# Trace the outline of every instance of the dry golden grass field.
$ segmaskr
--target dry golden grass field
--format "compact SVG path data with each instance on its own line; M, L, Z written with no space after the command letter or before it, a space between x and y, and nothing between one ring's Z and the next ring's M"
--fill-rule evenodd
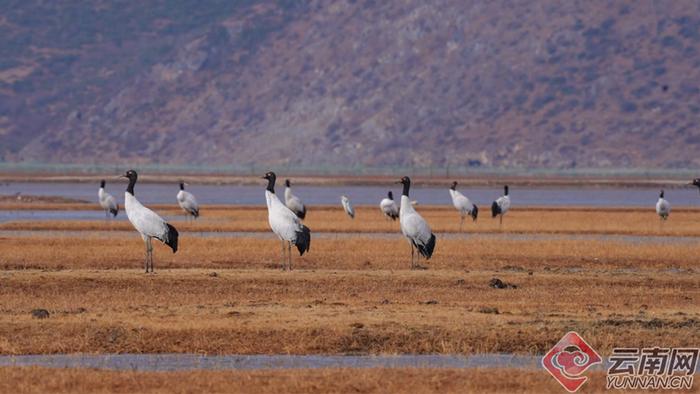
M82 221L7 222L0 225L0 354L100 353L315 354L460 354L493 353L543 354L569 330L579 331L598 352L606 356L614 346L696 346L700 327L700 244L689 237L700 236L700 210L676 209L662 228L654 211L634 209L560 209L520 208L507 213L502 230L486 213L475 223L465 221L464 234L459 234L459 217L453 209L417 206L438 237L433 259L423 263L427 270L409 270L410 247L399 235L398 222L387 222L374 207L358 207L354 222L338 208L311 209L306 223L312 230L311 251L305 256L294 255L294 272L280 272L280 242L268 235L266 211L260 207L204 207L197 222L173 221L180 232L180 250L175 254L159 243L155 246L155 275L142 273L144 244L128 222ZM123 392L338 391L373 392L394 391L435 392L561 392L559 386L544 371L504 370L323 370L155 373L66 370L48 373L40 368L0 368L0 392L17 391ZM517 286L500 290L488 286L492 277ZM47 203L53 209L84 209L88 205ZM51 313L48 319L34 319L31 310L42 307ZM160 214L179 215L172 206L155 206ZM584 392L603 390L598 381L590 381ZM30 205L0 205L0 209L27 209Z

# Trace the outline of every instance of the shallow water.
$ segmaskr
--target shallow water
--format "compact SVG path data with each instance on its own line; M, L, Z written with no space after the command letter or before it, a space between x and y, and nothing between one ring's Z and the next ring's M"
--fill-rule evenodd
M112 221L123 221L127 220L125 212L121 209L117 217L107 217L104 211L98 210L0 210L0 223L14 221L49 221L54 220L59 221L63 220L80 221L97 221L101 220ZM162 215L168 221L182 221L187 220L184 215Z
M531 187L510 187L510 194L514 205L528 205L618 207L649 207L653 210L658 197L659 188L645 187L572 187ZM401 190L396 184L388 184L384 186L294 186L294 192L308 205L340 205L340 195L347 195L354 204L378 204L381 199L385 197L388 190L393 190L396 199L400 196ZM187 189L195 194L201 204L265 205L264 189L261 181L261 185L192 185ZM0 195L12 195L19 193L27 195L56 196L97 202L98 184L78 183L48 183L17 182L0 184ZM137 184L136 194L140 201L146 204L155 204L176 203L175 196L180 187L176 184L147 184ZM411 199L426 205L451 205L451 200L448 190L449 186L424 188L415 184L411 191ZM459 189L483 209L488 209L492 201L503 193L502 187L472 187ZM700 205L700 198L696 187L666 189L666 198L675 206L693 206ZM108 183L106 189L122 202L125 182ZM278 194L282 194L284 189L278 187Z
M539 368L541 356L531 356L500 354L488 354L468 356L452 355L399 355L365 356L293 355L216 355L176 354L116 354L96 355L80 354L62 355L51 355L0 356L0 367L15 366L31 366L55 368L87 368L140 371L214 370L298 369L321 368L502 368L534 369Z
M0 210L0 222L19 221L34 221L57 220L87 220L91 221L98 220L105 220L106 216L104 211L90 210L35 210ZM123 212L115 218L109 220L126 220L126 217Z

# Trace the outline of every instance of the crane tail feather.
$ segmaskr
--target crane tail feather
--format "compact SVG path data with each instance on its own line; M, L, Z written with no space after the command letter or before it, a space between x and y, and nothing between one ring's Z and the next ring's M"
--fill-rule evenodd
M165 236L163 241L166 245L170 246L174 253L176 253L178 248L178 240L179 234L175 227L166 222L168 230Z
M501 208L495 200L492 204L491 209L492 213L492 217L494 217L494 218L501 213Z
M473 221L476 221L478 216L478 207L474 204L471 212L470 215L472 217Z
M303 225L300 232L298 230L296 239L295 244L301 256L306 252L310 250L310 246L311 238L310 230L307 226Z
M436 238L434 234L431 233L431 236L428 242L424 245L420 245L414 242L413 243L419 251L420 254L427 259L430 259L433 253L435 246L436 242Z

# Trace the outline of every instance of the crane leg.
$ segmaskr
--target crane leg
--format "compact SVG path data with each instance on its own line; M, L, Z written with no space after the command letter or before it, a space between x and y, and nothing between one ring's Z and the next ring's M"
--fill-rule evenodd
M282 259L281 268L283 271L286 270L286 259L287 261L286 254L286 248L285 241L283 240L281 241L282 247Z
M503 216L501 215L503 214L499 215L499 230L502 230L502 222Z
M413 245L411 245L411 269L415 269L414 256L415 249Z
M149 237L147 241L148 260L148 264L146 272L149 272L149 268L151 273L153 273L153 254L152 239Z
M145 258L144 263L145 273L148 273L149 271L149 238L144 237L145 251Z
M462 214L460 222L460 232L462 232L463 224L464 220L464 216Z
M290 242L289 241L287 246L288 254L288 270L291 271L292 269L292 253L291 249L292 243Z

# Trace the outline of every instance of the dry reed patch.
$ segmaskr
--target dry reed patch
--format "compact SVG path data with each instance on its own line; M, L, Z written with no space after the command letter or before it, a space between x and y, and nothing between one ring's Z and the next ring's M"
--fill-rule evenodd
M0 391L19 393L69 392L74 393L190 393L194 392L225 393L235 392L246 393L325 393L329 392L346 393L405 393L454 393L477 392L502 393L560 393L563 389L543 370L530 371L515 369L477 369L469 370L447 369L352 369L221 371L137 372L123 371L108 371L81 369L11 368L0 368ZM603 392L605 384L605 378L602 372L587 373L590 379L580 392ZM696 384L693 392L698 392Z
M605 352L615 345L636 346L647 345L688 346L700 326L700 309L695 301L700 294L697 277L669 274L553 274L502 273L498 276L519 288L501 291L487 286L493 272L431 271L337 271L327 270L284 272L260 270L221 270L213 277L208 270L164 270L150 277L135 271L13 271L3 273L0 291L0 354L88 352L188 352L226 354L460 353L509 352L543 354L564 332L574 329L582 333L597 350ZM52 316L42 320L32 319L30 310L45 307ZM484 313L484 307L495 309L497 313Z
M492 219L484 212L477 222L466 221L464 227L464 233L515 233L519 234L536 233L559 234L612 234L678 236L700 236L700 210L690 209L676 209L669 220L662 224L653 210L627 209L562 209L516 208L505 216L503 228L499 229L498 220ZM202 209L202 216L199 220L186 222L181 220L172 222L183 233L200 231L269 232L266 207L246 207L216 206ZM355 232L364 233L399 232L399 223L386 220L376 207L358 206L356 219L351 220L339 206L310 208L305 224L315 232ZM123 221L107 223L103 221L25 221L21 222L8 222L0 224L0 230L45 230L95 231L132 230L130 223ZM455 210L448 207L419 206L418 210L426 219L435 233L459 233L459 216ZM168 216L184 216L179 208L168 205L154 207L158 213Z
M423 264L432 269L448 269L457 270L514 268L525 271L552 270L648 269L661 270L670 269L695 271L697 257L700 253L700 244L678 242L637 244L631 242L588 239L514 239L507 237L485 237L475 236L464 239L445 239L438 236L437 245L432 259ZM9 269L70 269L87 268L104 269L135 268L143 266L145 247L137 232L124 236L111 236L103 233L81 237L67 236L63 237L29 236L0 238L0 268ZM182 232L178 252L174 254L157 241L154 254L156 268L277 268L281 263L281 242L268 234L263 237L226 238L222 237L191 237ZM293 260L296 268L315 269L387 269L402 270L410 266L410 245L399 236L317 237L312 236L311 251L302 257L295 253Z

